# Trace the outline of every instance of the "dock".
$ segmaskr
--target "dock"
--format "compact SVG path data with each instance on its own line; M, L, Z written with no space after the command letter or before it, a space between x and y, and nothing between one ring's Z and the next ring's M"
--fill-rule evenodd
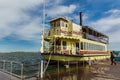
M108 59L108 61L103 61L95 64L91 66L91 70L90 70L92 74L90 76L90 80L120 80L120 74L119 76L120 72L120 62L115 62L118 64L114 65L111 65L111 63Z
M6 73L0 71L0 80L21 80L19 78L12 76Z
M18 78L14 76L11 76L11 75L0 71L0 80L21 80L21 78ZM27 80L36 80L36 78L34 77L29 79L24 79Z
M104 61L98 61L98 62L93 64L89 66L89 72L88 70L89 74L88 75L86 74L83 75L84 74L81 74L85 77L85 76L89 78L86 79L91 80L120 80L120 75L119 77L120 69L120 62L115 62L118 64L114 65L111 65L111 64L110 60L106 60ZM0 80L21 80L21 79L10 75L6 73L0 71ZM35 77L31 77L33 78L25 79L26 80L36 80L36 78ZM80 80L78 79L82 80L80 79L82 78L77 78L77 77L78 76L80 76L80 74L79 74L76 76L73 77L76 77L75 79L76 80ZM70 77L68 76L66 76L66 79ZM52 79L48 79L46 80L50 80ZM58 75L57 72L56 75ZM80 73L82 72L77 72ZM84 70L83 71L84 73Z

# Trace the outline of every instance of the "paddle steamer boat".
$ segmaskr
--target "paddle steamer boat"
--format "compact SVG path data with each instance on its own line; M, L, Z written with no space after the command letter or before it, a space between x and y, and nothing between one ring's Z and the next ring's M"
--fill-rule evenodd
M70 20L67 19L63 17L59 17L54 19L50 21L50 29L48 30L44 30L44 34L42 36L42 41L41 54L44 55L45 59L49 60L50 59L56 61L81 61L96 60L100 60L104 59L109 58L109 53L107 51L109 37L101 32L89 26L86 26L82 25L82 14L80 11L80 25L76 24Z

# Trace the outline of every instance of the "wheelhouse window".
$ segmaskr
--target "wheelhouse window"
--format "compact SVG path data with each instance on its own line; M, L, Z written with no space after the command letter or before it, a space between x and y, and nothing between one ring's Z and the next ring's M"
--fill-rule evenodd
M60 21L57 21L57 25L59 28L60 24Z
M55 21L53 24L53 27L57 26L56 25Z
M63 48L64 50L67 49L67 45L66 41L63 41L62 45L63 43Z
M61 21L61 26L64 27L64 21Z

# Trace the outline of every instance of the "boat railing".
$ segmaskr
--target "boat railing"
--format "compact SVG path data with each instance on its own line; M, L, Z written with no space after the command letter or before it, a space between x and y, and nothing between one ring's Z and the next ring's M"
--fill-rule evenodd
M76 47L72 48L71 46L67 46L53 45L49 45L51 46L46 46L45 49L45 53L55 53L68 54L72 54L74 52L77 54L79 54L80 50L80 48Z
M40 65L44 65L40 63L42 62L39 62L35 64L27 64L15 61L4 60L0 60L0 71L7 74L11 76L11 78L14 77L18 78L22 80L35 77L35 78L39 79L37 78L40 78L40 76L43 76L43 72L44 70L41 70L41 66L42 68L43 69L43 66ZM42 59L41 61L43 61Z
M44 29L44 35L45 37L50 36L50 29L46 29L45 31Z
M55 32L51 33L50 30L51 29L47 29L45 30L44 31L44 36L47 37L51 35L51 36L54 35L59 35L72 36L82 36L81 32L79 31L74 31L62 30L61 28L59 34L58 32L54 33Z

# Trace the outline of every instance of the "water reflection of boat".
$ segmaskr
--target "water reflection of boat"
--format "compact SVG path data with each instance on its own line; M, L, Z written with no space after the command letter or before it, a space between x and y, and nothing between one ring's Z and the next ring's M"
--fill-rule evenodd
M49 59L57 61L57 60L62 61L83 61L94 60L98 60L105 59L109 57L109 55L107 51L108 40L108 36L88 26L83 26L82 23L82 13L80 13L80 23L81 21L80 25L78 25L69 20L65 18L61 17L56 18L50 21L50 25L51 25L49 30L44 30L44 33L42 37L42 56L43 54L48 61ZM51 57L49 56L52 55Z
M57 67L55 70L47 71L45 75L45 79L52 80L89 80L90 70L89 66L83 66L85 67L81 66L83 67L74 66L69 67L71 68L66 68L68 69L61 67L63 68L59 68L59 73Z

